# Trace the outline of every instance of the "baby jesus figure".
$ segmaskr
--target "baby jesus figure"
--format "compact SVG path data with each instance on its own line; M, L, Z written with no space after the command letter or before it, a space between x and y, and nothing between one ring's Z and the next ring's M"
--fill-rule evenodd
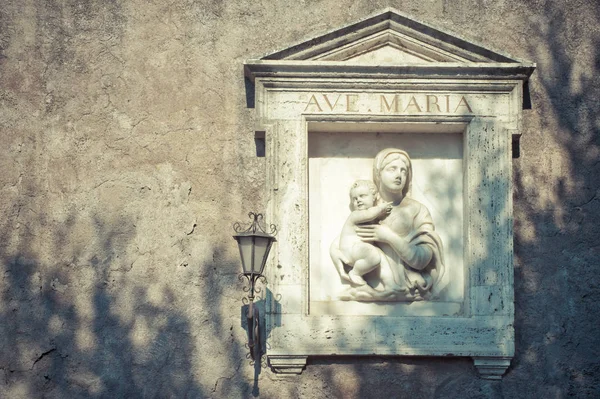
M355 285L365 285L366 283L362 276L367 273L375 269L381 262L381 257L379 249L373 245L362 241L358 236L355 229L359 224L376 221L375 220L386 216L392 211L391 202L375 205L378 191L374 183L368 180L357 180L351 187L350 191L351 207L352 212L346 221L342 229L339 239L339 248L343 262L352 268L348 274L349 280Z

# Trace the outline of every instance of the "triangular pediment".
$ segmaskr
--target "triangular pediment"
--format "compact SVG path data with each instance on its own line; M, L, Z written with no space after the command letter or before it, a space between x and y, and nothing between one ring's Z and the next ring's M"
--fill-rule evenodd
M263 57L262 60L285 61L325 61L370 64L406 65L447 62L454 63L521 63L521 61L483 47L479 45L402 15L394 10L388 9L379 14L359 22Z

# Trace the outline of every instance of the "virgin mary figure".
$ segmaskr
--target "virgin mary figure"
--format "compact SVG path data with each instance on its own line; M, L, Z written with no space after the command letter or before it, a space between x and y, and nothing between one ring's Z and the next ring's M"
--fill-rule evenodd
M423 204L407 196L412 178L412 164L409 156L404 150L390 148L381 151L376 155L373 165L373 181L378 190L378 202L391 203L391 211L379 221L357 226L355 230L358 237L364 242L376 246L380 254L381 261L376 269L364 276L368 284L356 285L347 273L352 268L339 248L339 239L334 240L330 248L330 254L334 264L343 281L350 285L340 296L340 300L373 301L417 301L427 299L435 299L436 288L444 274L443 244L437 233L429 211Z

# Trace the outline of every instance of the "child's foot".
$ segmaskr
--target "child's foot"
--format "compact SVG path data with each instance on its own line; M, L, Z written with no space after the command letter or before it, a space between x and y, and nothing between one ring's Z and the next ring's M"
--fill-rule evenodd
M351 270L348 274L352 283L355 285L361 286L366 284L366 282L361 276L354 272L354 270Z

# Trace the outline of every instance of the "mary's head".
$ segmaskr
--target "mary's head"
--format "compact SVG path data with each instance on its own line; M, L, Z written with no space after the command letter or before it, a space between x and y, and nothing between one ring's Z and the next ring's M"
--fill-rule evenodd
M373 180L379 190L381 196L384 200L389 201L400 200L405 197L409 189L412 178L412 167L409 155L404 151L397 149L389 148L381 151L375 156L373 167Z

